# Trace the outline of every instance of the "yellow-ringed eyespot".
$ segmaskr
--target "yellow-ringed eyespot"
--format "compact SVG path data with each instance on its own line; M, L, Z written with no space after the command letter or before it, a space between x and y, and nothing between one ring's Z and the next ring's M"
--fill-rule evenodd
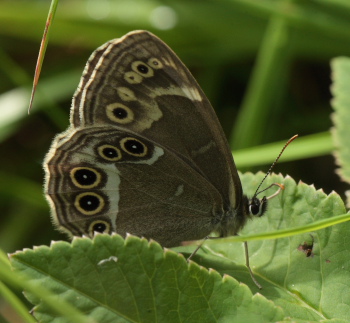
M140 74L133 71L129 71L124 74L124 79L130 84L138 84L142 82L143 81L143 77Z
M105 204L103 197L93 192L85 192L77 195L75 199L74 205L77 210L81 213L85 215L94 215L101 211L103 208Z
M106 144L98 147L97 149L99 156L108 161L114 162L120 160L122 157L121 151L116 147L111 145Z
M123 104L119 103L113 103L106 106L106 112L107 116L111 121L116 122L120 124L126 124L133 121L134 119L134 114L132 110Z
M152 77L154 74L154 72L152 68L145 63L141 61L136 61L131 64L131 66L132 70L138 74L144 77Z
M70 177L72 181L74 186L81 188L88 189L95 187L99 185L101 181L101 174L96 170L92 168L88 167L74 167L70 172Z
M159 59L155 58L150 58L147 63L150 66L155 69L159 69L163 68L163 64Z
M120 141L120 145L122 149L123 150L129 154L133 156L140 157L144 157L147 153L148 151L147 146L137 139L132 137L125 137Z
M105 233L110 233L110 224L106 221L101 220L98 220L94 221L89 225L88 232L91 237L94 235L94 232Z

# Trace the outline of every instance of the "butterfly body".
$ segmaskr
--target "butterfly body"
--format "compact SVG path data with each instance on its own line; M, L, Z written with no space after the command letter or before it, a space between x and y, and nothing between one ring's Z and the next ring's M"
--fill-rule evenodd
M71 112L71 126L67 131L57 136L45 160L46 181L45 188L55 222L62 228L74 235L84 235L93 236L93 232L116 232L122 235L129 233L153 239L168 247L179 245L183 241L202 239L212 232L217 232L221 236L235 235L242 228L250 216L248 199L244 195L230 149L215 113L208 100L191 74L171 49L155 36L145 31L136 31L109 42L97 49L90 57L73 100Z

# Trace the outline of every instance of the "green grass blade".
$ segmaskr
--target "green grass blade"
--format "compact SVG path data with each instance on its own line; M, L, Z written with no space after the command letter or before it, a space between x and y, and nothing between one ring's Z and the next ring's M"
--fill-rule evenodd
M32 90L30 98L28 113L30 112L34 98L34 97L39 79L44 58L48 42L53 19L57 8L58 2L60 0L52 0L47 19L40 47L39 52L37 63L34 76Z
M285 150L278 163L325 155L330 154L334 148L332 141L331 134L328 132L323 132L321 133L299 137ZM244 149L233 151L234 160L238 168L256 166L270 164L275 160L284 145L286 141L280 141L278 142L272 143Z

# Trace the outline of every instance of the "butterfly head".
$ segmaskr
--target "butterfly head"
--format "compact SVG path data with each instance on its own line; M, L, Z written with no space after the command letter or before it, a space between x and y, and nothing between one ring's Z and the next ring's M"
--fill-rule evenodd
M251 216L260 217L266 212L267 208L268 200L274 197L280 193L284 188L284 185L279 183L274 183L269 186L263 190L259 192L256 192L252 198L248 200L248 207L249 215ZM278 186L279 188L276 192L269 196L268 197L264 196L264 197L260 199L256 196L272 187L273 186Z
M272 198L280 193L280 191L284 189L284 185L283 184L275 183L272 184L266 188L260 191L259 190L261 186L267 177L271 172L273 168L276 164L287 146L295 139L299 136L295 135L287 141L287 142L282 149L280 153L276 159L272 164L270 168L263 179L260 183L254 195L251 199L248 200L248 212L249 216L253 216L260 217L266 212L268 200ZM273 186L278 186L279 188L275 193L268 197L264 196L261 200L257 197L258 195L272 187Z
M265 195L262 199L260 199L255 196L252 196L254 197L250 199L248 205L249 215L251 216L260 217L266 212L267 206L267 199Z

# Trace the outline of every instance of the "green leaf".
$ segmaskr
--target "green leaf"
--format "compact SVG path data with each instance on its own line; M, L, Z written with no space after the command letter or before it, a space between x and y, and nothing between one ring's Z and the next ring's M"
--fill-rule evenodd
M87 238L77 238L70 244L63 242L54 243L51 247L41 247L15 254L11 257L13 266L18 270L22 271L37 283L51 289L60 298L75 306L98 322L248 322L273 322L283 318L282 311L260 295L253 296L250 290L229 276L222 277L214 270L209 271L194 263L188 264L182 255L169 250L163 252L159 244L130 236L124 241L120 236L97 235L93 241ZM56 316L41 299L31 294L26 293L29 300L36 305L34 315L41 322L51 322ZM70 322L62 318L56 322Z
M206 243L189 265L181 255L169 250L164 250L156 243L130 236L125 241L119 236L97 235L93 241L86 238L75 238L72 243L58 242L49 247L41 247L16 253L10 259L15 270L24 273L38 285L44 285L56 294L57 298L65 300L96 321L102 322L273 322L291 319L295 322L317 322L321 321L346 322L350 308L350 297L348 293L350 286L349 260L350 238L350 223L346 222L311 233L274 240L249 241L251 267L264 289L258 290L253 283L245 266L244 252L241 243L233 243L228 237L224 243ZM266 181L266 186L275 182L285 184L285 191L271 199L267 215L249 222L241 234L251 234L301 226L345 213L345 207L339 196L334 193L327 195L311 186L301 183L297 184L289 177L284 178L279 175L271 175ZM58 318L44 300L27 292L28 299L36 306L34 310L35 317L41 322L70 322L62 317ZM262 172L255 175L249 173L241 176L245 192L252 196L263 176ZM191 246L175 248L189 254L195 248ZM310 254L302 246L309 246ZM244 283L240 285L235 279ZM274 192L272 188L267 193Z
M339 58L333 59L331 65L333 73L333 80L332 91L334 98L332 101L332 105L335 111L333 118L335 128L333 129L332 133L336 148L335 155L339 166L338 173L344 181L350 182L350 126L349 128L350 120L350 95L349 91L350 87L350 58L344 57L337 57Z
M285 315L298 320L316 321L328 319L347 320L350 310L350 297L348 291L350 287L350 261L348 256L350 251L350 222L345 222L325 229L281 239L254 241L249 242L250 258L250 263L257 279L263 288L260 292L267 298L283 308ZM303 183L296 184L292 178L273 175L268 178L266 185L270 183L281 183L285 185L285 190L279 195L269 201L269 207L267 213L262 217L249 222L241 233L249 235L298 227L346 213L344 204L340 197L334 192L329 195ZM220 244L208 242L204 246L204 250L195 260L203 266L213 268L224 274L229 274L248 285L252 291L257 292L257 287L253 284L245 267L244 253L242 244L232 243L228 237L227 242ZM243 186L250 197L265 174L261 173L257 175L246 174L241 177ZM311 246L312 252L309 257L302 247L305 243Z

